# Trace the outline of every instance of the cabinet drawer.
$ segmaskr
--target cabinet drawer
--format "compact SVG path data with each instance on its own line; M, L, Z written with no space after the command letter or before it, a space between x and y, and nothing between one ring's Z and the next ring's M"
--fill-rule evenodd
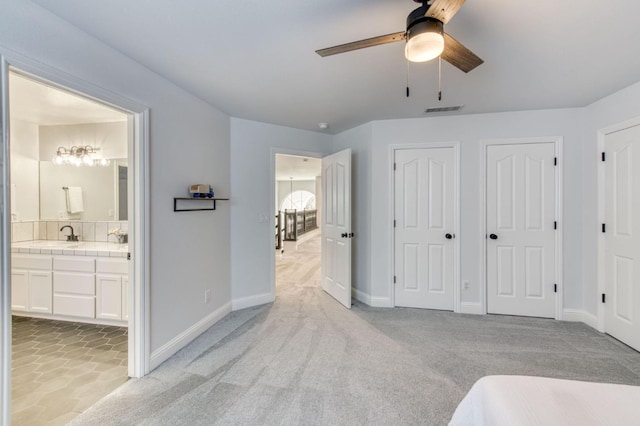
M53 260L53 270L56 271L89 272L91 273L95 272L95 259L91 258L78 256L60 257L56 256Z
M71 293L79 295L84 295L95 296L95 276L91 274L65 273L63 272L54 272L53 283L53 287L54 293Z
M111 258L102 259L98 258L96 261L96 273L113 274L128 274L128 261L125 259L109 259Z
M94 297L71 295L64 295L54 294L53 301L53 314L72 316L95 318L95 301Z
M52 266L52 256L30 255L12 255L12 268L18 269L31 270L51 270Z

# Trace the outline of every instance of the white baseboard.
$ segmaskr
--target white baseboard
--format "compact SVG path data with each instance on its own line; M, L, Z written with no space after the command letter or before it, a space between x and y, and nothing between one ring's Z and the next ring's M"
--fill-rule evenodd
M482 315L483 314L482 310L482 306L480 303L462 302L460 304L460 308L459 313L468 314Z
M231 302L228 302L174 338L153 352L150 358L150 370L153 370L208 329L229 313L231 312Z
M355 288L352 288L352 298L356 299L357 300L370 306L372 306L371 300L371 296Z
M234 299L232 301L232 310L235 311L242 309L274 302L276 296L272 293L266 293L262 294Z
M375 307L381 307L392 308L394 307L391 302L391 299L388 297L371 297L370 299L371 303L370 306Z
M582 310L572 309L563 309L563 320L567 321L578 322L582 322L591 327L597 330L598 328L598 323L597 316L590 313Z

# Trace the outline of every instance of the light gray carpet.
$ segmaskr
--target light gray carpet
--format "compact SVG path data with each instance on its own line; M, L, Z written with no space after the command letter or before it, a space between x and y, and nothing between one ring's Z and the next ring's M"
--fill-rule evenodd
M358 303L350 310L345 309L318 287L314 265L293 258L284 269L306 276L307 281L283 280L275 304L238 311L229 315L145 378L131 380L71 423L75 425L393 425L442 425L447 423L458 403L478 378L491 374L519 374L640 385L640 354L613 339L582 324L540 319L500 316L475 316L425 310L372 308Z

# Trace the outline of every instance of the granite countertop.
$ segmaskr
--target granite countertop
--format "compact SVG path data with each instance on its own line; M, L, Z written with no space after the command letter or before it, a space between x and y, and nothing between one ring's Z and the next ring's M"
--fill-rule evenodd
M80 241L76 242L66 241L44 240L29 241L12 243L12 253L44 254L63 255L88 256L115 257L126 257L128 252L128 244L122 244L110 242L88 242Z

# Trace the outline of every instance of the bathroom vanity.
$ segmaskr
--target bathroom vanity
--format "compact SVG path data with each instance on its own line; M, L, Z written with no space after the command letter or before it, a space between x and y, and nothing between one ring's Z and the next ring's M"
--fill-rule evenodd
M12 312L17 315L114 325L126 325L128 320L128 245L103 242L71 242L44 240L12 243Z

